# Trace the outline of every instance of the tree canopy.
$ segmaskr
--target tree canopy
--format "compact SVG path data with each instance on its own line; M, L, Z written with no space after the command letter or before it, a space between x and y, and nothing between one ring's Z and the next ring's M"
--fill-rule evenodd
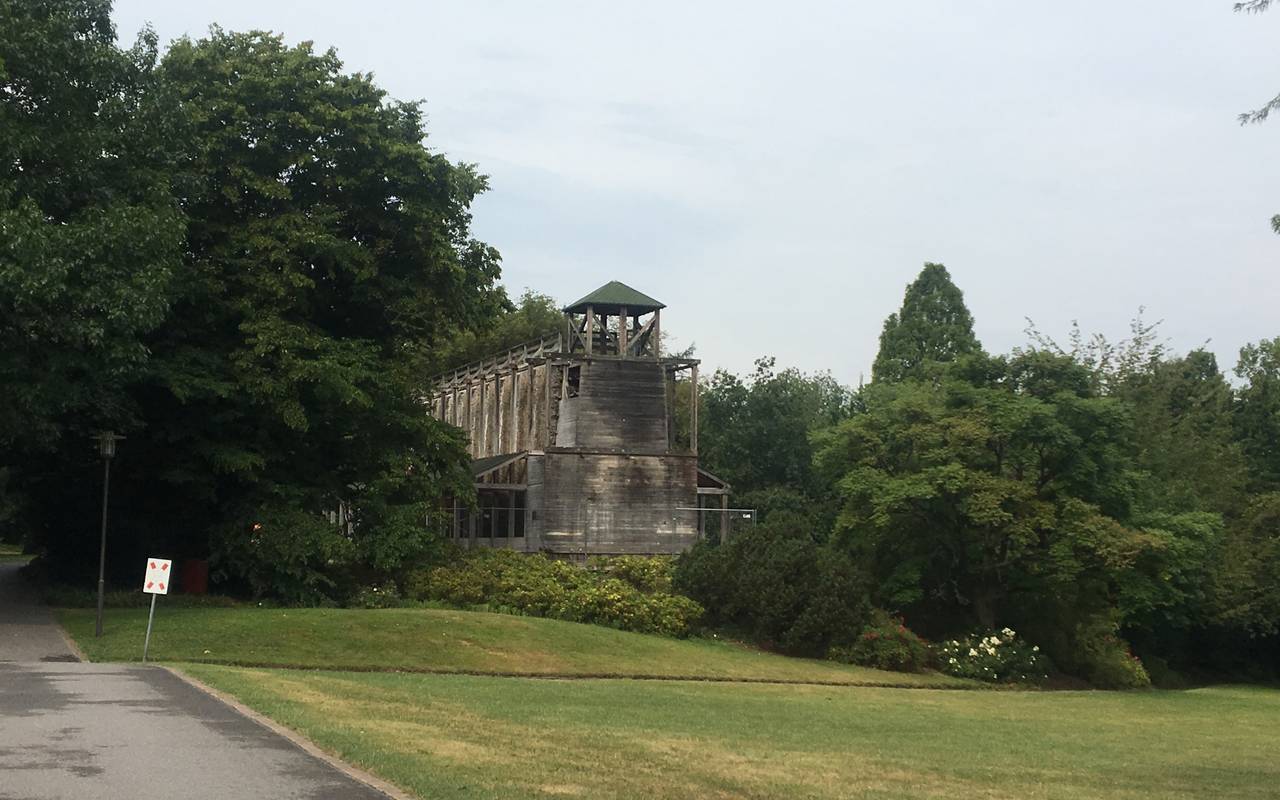
M117 250L86 252L82 269L27 253L5 276L51 287L41 274L68 275L75 291L86 275L105 278L85 287L85 313L72 310L77 295L64 289L42 304L19 296L31 321L18 333L31 358L75 360L78 341L99 342L133 357L128 370L112 370L113 390L79 411L64 405L73 425L108 424L127 435L113 488L119 531L112 544L123 555L145 542L180 556L213 554L221 574L277 596L308 598L351 571L392 569L435 545L424 519L446 490L465 495L470 484L462 435L424 413L419 401L426 363L461 333L485 324L504 307L497 252L470 236L470 203L486 184L477 170L427 150L420 105L391 101L368 75L345 73L335 52L285 45L278 35L213 30L205 39L178 39L157 65L154 44L126 54L114 49L105 3L87 17L76 3L54 3L70 21L39 33L74 50L90 31L99 54L82 58L87 68L117 70L101 82L106 108L135 86L137 97L110 130L124 148L144 148L158 166L129 175L119 191L87 192L123 160L106 151L101 170L87 154L83 186L76 182L67 218L92 224L82 234ZM83 475L93 458L87 441L42 449L13 482L29 502L25 522L47 552L84 565L83 535L94 493L67 492L67 476ZM90 328L72 340L40 333L94 315L119 326ZM98 155L109 134L99 131L66 144ZM99 307L136 285L145 291L119 309ZM168 111L161 128L143 112L161 104ZM359 514L359 525L340 525L323 515ZM48 98L47 104L78 108L82 98ZM22 382L45 391L52 385L27 374ZM49 238L73 236L66 228L49 224ZM115 215L132 225L103 233ZM271 573L254 567L263 562L286 565ZM45 190L45 205L69 202ZM85 125L103 124L103 116L87 113Z
M907 288L901 310L887 317L880 339L880 348L873 365L873 380L891 381L920 376L928 364L953 361L961 356L981 351L981 347L973 331L973 318L964 303L963 296L942 264L926 263L918 277Z

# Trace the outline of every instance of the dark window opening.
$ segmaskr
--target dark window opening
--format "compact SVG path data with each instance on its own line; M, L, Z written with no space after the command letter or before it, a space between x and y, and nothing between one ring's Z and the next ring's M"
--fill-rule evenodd
M526 492L522 491L512 492L513 502L513 508L512 512L513 520L513 536L518 538L525 536L525 516L526 518L525 503Z

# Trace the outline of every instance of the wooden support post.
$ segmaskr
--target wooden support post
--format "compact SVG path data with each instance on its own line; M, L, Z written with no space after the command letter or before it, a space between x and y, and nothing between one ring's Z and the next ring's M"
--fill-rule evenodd
M690 450L696 456L698 452L698 427L699 413L698 368L697 364L691 366L691 399Z
M496 455L506 452L505 448L506 409L504 405L502 392L503 376L499 373L494 374L494 431L492 453Z
M662 376L664 405L664 422L666 433L666 449L669 453L673 448L672 435L673 437L672 413L674 404L673 401L673 394L671 390L671 374L668 369L663 368Z
M546 430L545 442L540 443L540 447L551 446L555 444L556 438L556 433L552 425L551 406L551 379L552 363L549 358L545 364L544 375L544 392L545 398L544 415Z
M465 405L464 414L466 423L464 430L466 431L468 440L468 447L473 458L478 457L477 446L477 439L472 414L472 386L469 381L465 387Z
M729 527L728 494L721 494L721 511L720 534L721 544L727 544L729 537Z
M626 306L620 309L619 326L619 355L624 358L627 358L628 344L628 314Z
M660 310L655 310L652 325L652 338L653 346L652 348L655 359L661 359L661 345Z
M585 324L586 340L586 344L585 351L588 356L592 355L593 351L594 327L594 311L593 306L588 305L586 311L586 320Z
M491 455L489 448L489 421L490 405L487 401L487 378L482 374L480 378L480 406L479 410L480 424L480 450L479 457L483 458Z
M513 365L511 375L510 439L508 452L516 452L520 450L520 423L518 399L519 380L517 367Z

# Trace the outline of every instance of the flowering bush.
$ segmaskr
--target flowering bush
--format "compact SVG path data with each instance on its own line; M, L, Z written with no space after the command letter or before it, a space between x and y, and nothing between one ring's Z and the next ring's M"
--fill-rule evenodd
M1038 682L1046 679L1049 667L1048 659L1039 652L1039 648L1019 639L1013 629L1005 628L1000 631L982 635L977 634L941 643L934 649L941 670L954 676L991 682Z
M616 572L607 561L597 562L594 569L586 569L537 554L528 555L502 550L479 549L468 552L451 565L411 573L405 581L405 592L414 599L439 601L462 606L484 605L491 610L506 611L570 621L605 625L625 630L680 636L686 635L704 612L699 604L685 596L661 591L644 591L635 584L662 586L660 575L670 569L668 564L648 566L639 563L640 559L630 556Z
M831 647L828 652L829 659L887 670L906 672L920 672L928 665L930 654L929 646L925 641L907 628L900 617L894 617L884 611L875 610L870 621L852 644Z

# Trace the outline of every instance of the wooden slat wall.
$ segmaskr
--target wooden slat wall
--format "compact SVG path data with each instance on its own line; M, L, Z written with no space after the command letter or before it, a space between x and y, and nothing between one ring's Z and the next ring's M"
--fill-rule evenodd
M664 368L655 361L633 360L592 360L581 364L579 396L561 399L556 446L624 450L639 452L659 453L667 451L667 399L664 383Z
M431 398L429 406L432 416L461 428L467 433L471 458L542 449L552 444L548 430L547 396L546 383L549 372L553 374L552 380L559 381L562 368L545 363L505 367L493 373L475 375L466 381L439 391ZM554 393L558 397L558 384Z
M556 553L617 554L681 553L697 540L696 512L676 509L696 507L696 458L685 455L656 455L588 454L549 452L544 458L539 540L542 548Z

